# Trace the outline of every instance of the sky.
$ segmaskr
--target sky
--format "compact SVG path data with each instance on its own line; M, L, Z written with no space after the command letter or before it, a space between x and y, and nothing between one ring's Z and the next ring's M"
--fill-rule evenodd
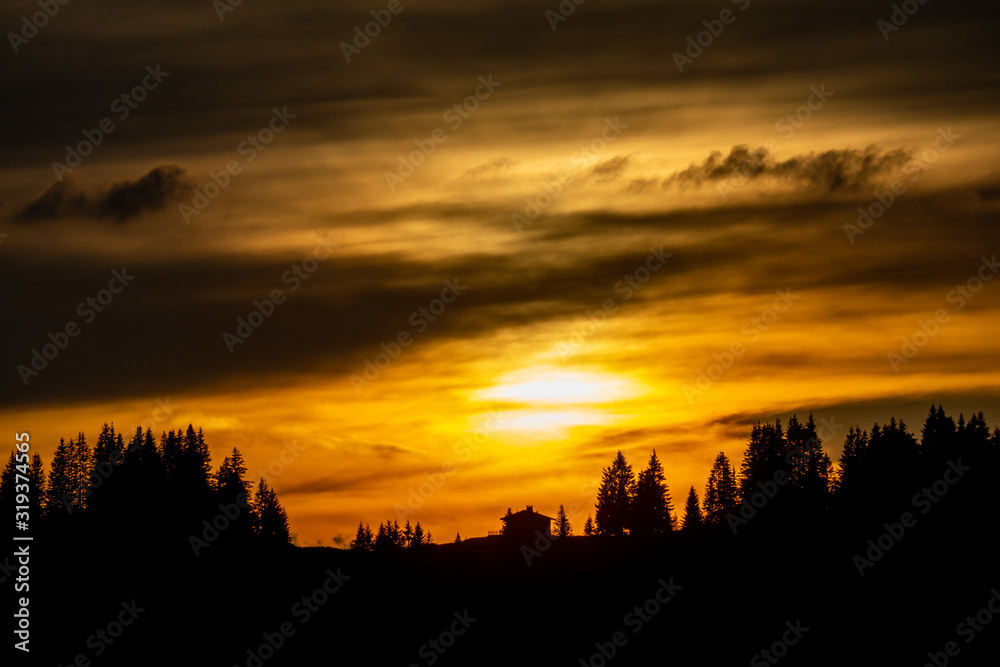
M713 459L722 450L738 463L752 422L814 413L827 452L836 460L849 427L902 418L917 432L932 402L953 414L983 411L991 428L1000 422L999 272L1000 150L998 10L979 3L764 2L482 2L460 7L436 0L241 2L66 3L59 6L14 0L0 7L6 126L0 158L0 424L6 433L28 431L47 465L59 440L84 431L92 442L104 421L124 431L202 426L216 466L234 446L278 492L300 544L344 545L360 521L419 520L439 542L497 531L505 509L530 506L553 517L562 503L578 533L593 505L602 470L620 449L638 472L655 448L678 508L691 485L701 494Z

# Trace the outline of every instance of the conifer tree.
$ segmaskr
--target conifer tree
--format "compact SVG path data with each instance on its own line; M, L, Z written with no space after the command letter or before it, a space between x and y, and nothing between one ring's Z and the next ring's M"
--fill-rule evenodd
M566 537L572 535L572 527L568 519L563 505L560 505L557 515L557 533L558 537Z
M253 511L257 536L267 543L272 544L288 544L290 540L290 534L289 521L286 513L273 489L269 488L265 480L261 476L253 502Z
M85 510L88 506L87 499L90 489L93 470L93 460L91 450L87 443L84 432L79 432L77 441L70 440L70 468L72 480L72 506L75 511Z
M407 519L402 533L402 545L405 547L411 547L414 539L414 532L411 526L409 519Z
M49 472L45 500L45 513L53 514L62 511L70 511L74 498L74 479L72 469L72 444L68 445L62 437L53 457Z
M601 484L599 488L595 511L597 533L603 535L621 535L626 532L630 519L631 500L634 494L635 482L633 471L621 451L618 451L610 467L604 469Z
M423 545L429 543L428 535L425 535L424 530L419 521L418 521L413 529L413 533L410 545L411 548L415 548Z
M673 530L675 521L670 493L666 483L663 469L654 449L647 466L639 474L632 503L630 532L646 535L664 534Z
M685 511L682 524L682 530L689 532L695 532L702 526L703 522L701 510L698 497L694 487L691 485L685 505Z
M500 532L501 536L502 535L506 534L507 528L507 521L502 521ZM513 515L511 507L508 507L504 517L505 519Z
M589 515L584 525L583 532L585 536L591 536L595 534L595 529L593 520L591 515Z
M837 490L841 493L845 493L861 484L864 473L863 469L869 443L869 437L867 431L861 430L859 426L851 426L846 436L839 461L839 466L837 480Z
M361 551L371 551L374 546L371 528L359 521L359 524L356 535L348 547L352 550Z
M738 505L738 495L735 472L724 452L720 452L714 461L706 487L704 502L704 518L706 524L718 524L723 522L726 515L735 510Z
M374 541L374 549L380 551L392 548L393 545L389 537L388 532L384 523L380 522Z

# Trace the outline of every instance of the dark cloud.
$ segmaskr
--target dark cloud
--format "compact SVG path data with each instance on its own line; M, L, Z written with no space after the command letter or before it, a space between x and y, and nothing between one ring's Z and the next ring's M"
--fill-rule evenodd
M724 158L719 151L714 151L700 164L695 164L668 177L663 184L665 188L674 184L702 184L708 182L728 181L734 184L741 183L744 178L750 180L770 178L821 189L830 193L859 190L877 184L899 172L915 155L913 151L901 148L886 150L871 145L863 149L840 149L794 156L784 161L777 161L764 146L753 149L746 145L736 145Z
M981 201L988 202L1000 200L1000 184L991 184L979 188L976 192Z
M137 180L117 182L109 188L86 192L76 188L68 181L56 182L39 197L24 207L15 217L21 221L29 221L81 216L124 222L145 212L164 208L170 200L178 200L181 192L193 184L182 169L174 165L164 165L155 168Z
M498 171L511 168L520 163L516 160L512 160L506 157L501 157L478 165L466 171L465 175L471 177L475 177L485 173Z
M618 178L624 172L628 165L630 158L627 156L618 156L613 158L599 162L591 169L591 174L598 177L596 183L604 183L612 181Z

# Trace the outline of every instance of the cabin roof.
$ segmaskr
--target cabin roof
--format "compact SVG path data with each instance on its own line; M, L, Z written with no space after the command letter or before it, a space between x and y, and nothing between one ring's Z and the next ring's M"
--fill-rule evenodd
M515 517L524 517L529 516L542 518L553 522L555 519L534 511L533 506L529 505L525 509L514 512L510 515L501 517L501 520L505 522L509 519Z

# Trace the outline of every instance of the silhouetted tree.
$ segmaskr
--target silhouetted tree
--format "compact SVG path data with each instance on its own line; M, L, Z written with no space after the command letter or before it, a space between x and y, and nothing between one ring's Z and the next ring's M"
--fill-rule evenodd
M662 466L654 450L646 467L639 473L635 488L631 509L630 532L645 535L663 534L674 530L675 519L670 495Z
M715 459L707 482L704 503L704 518L706 524L718 524L723 522L726 515L735 510L738 505L738 495L735 470L724 452L720 452Z
M90 487L93 470L93 462L91 450L87 443L84 432L79 432L77 441L70 440L70 472L72 479L72 489L71 493L73 509L77 511L86 509L88 505L87 498Z
M425 535L424 530L419 521L418 520L413 530L412 538L409 545L412 549L429 543L429 535Z
M588 516L583 528L583 534L586 536L591 536L595 534L595 529L593 520L591 515Z
M273 490L269 488L265 480L261 477L252 504L256 535L268 544L288 544L290 540L289 520L285 511Z
M741 465L739 484L742 497L749 497L756 489L756 483L773 480L775 473L780 470L789 471L785 456L789 450L788 443L784 436L780 420L773 425L768 423L762 425L758 422L752 427ZM706 491L705 501L706 518L708 518L710 500ZM793 417L797 429L798 421ZM709 519L709 523L715 522Z
M978 412L971 417L965 427L961 432L956 429L956 434L959 450L980 453L989 447L990 433L982 412Z
M604 469L601 484L598 491L595 516L597 533L604 535L621 535L626 532L630 519L631 500L634 494L635 482L632 468L620 451L618 451L612 465Z
M812 412L808 420L803 426L794 414L790 421L786 433L786 439L792 462L789 477L794 488L800 492L797 500L802 504L801 511L812 512L822 511L827 505L832 473L832 463L822 446L822 439L818 436Z
M224 458L214 477L215 483L215 489L220 496L227 499L235 497L241 493L248 493L250 489L250 482L243 478L248 470L244 459L238 448L234 447L230 455Z
M863 468L869 444L869 438L868 433L855 426L851 426L846 436L838 464L837 491L841 494L848 493L862 485L864 472Z
M214 488L218 503L227 506L234 505L241 507L250 505L250 490L251 482L243 478L248 469L240 451L235 446L230 455L224 458L214 476ZM242 509L225 533L228 538L245 538L253 532L254 527L253 512Z
M921 436L920 447L924 453L943 453L955 442L956 425L953 419L945 414L942 404L936 407L932 403L928 416L921 430Z
M394 547L384 523L380 522L374 539L373 548L376 550L382 551L390 549Z
M459 532L456 532L456 537L454 543L460 543L463 541Z
M506 534L507 526L507 521L502 521L500 532L501 536L502 535ZM505 514L505 518L512 516L513 513L511 507L508 507Z
M74 483L72 453L72 444L68 445L62 437L53 457L49 472L45 500L45 511L50 514L68 511L73 502Z
M563 505L560 505L557 514L557 535L560 537L566 537L572 535L572 528L567 516Z
M698 497L694 487L691 485L685 505L685 511L682 523L682 530L689 532L694 532L701 528L703 522L701 510Z
M374 538L370 527L359 521L359 525L354 540L350 543L349 548L358 551L371 551L374 546Z
M412 545L414 534L409 520L407 518L402 534L402 540L403 546L408 547Z
M124 462L124 441L120 433L116 433L113 424L104 423L96 441L93 451L93 465L94 471L87 485L88 507L96 511L105 512L114 512L116 518L129 502L126 486L118 469Z
M161 433L159 449L167 487L171 495L175 496L181 492L181 479L183 467L181 441L172 428L170 431Z

